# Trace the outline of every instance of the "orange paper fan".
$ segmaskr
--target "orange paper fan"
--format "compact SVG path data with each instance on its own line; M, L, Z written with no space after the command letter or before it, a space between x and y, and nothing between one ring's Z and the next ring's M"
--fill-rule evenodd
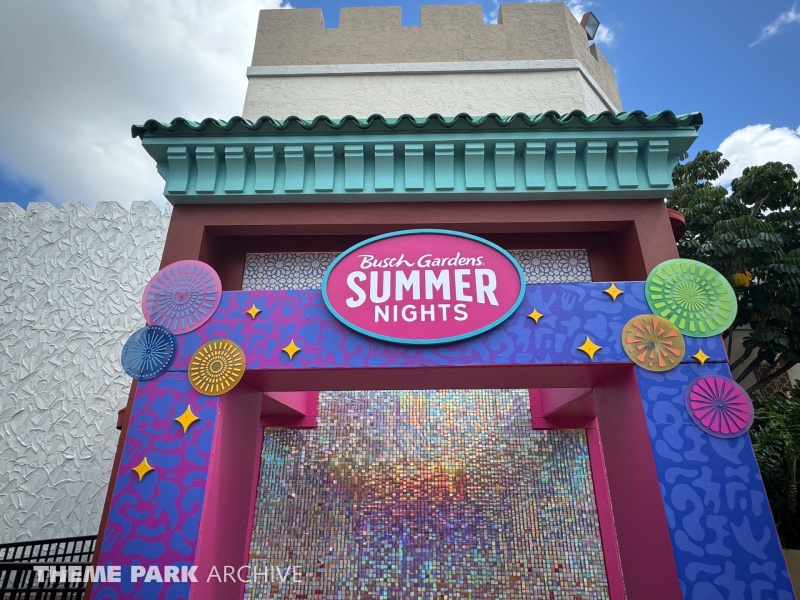
M622 344L625 351L632 361L643 368L652 371L660 372L667 371L677 366L685 355L685 340L680 331L668 320L652 314L641 314L628 321L622 330Z

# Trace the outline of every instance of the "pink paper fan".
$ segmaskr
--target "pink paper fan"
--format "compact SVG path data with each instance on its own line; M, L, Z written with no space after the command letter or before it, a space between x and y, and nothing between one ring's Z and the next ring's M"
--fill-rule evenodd
M731 438L740 436L747 432L752 424L754 416L754 410L751 400L743 388L731 380L720 376L711 375L698 378L688 386L685 395L685 404L691 418L700 428L710 435L722 438Z
M160 325L174 334L183 334L195 330L211 318L220 303L222 291L220 278L214 269L201 261L185 260L173 263L160 270L151 280L145 289L142 300L143 314L148 325Z

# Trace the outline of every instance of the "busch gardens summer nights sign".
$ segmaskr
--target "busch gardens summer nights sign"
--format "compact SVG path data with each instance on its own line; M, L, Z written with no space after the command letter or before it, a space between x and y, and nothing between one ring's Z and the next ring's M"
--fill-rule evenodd
M518 263L505 251L491 242L472 235L446 230L425 229L401 231L374 237L351 248L338 257L327 270L322 287L324 301L334 316L347 326L363 334L386 341L408 344L432 344L452 342L480 334L500 324L512 314L522 301L525 289L524 275Z

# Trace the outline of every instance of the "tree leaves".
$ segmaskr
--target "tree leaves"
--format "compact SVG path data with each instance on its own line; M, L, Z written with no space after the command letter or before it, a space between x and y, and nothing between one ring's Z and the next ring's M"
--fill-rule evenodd
M767 364L766 372L748 391L756 391L800 361L800 191L793 166L775 162L745 169L740 177L732 181L730 192L714 183L729 165L719 152L702 151L692 160L678 166L673 172L674 191L667 200L668 206L680 209L686 220L686 234L678 243L681 256L701 261L713 266L731 281L737 296L739 308L733 327L750 328L750 333L744 338L744 354L731 365L741 382L761 364ZM797 508L797 473L800 454L800 387L795 387L791 394L776 394L768 398L754 393L755 421L750 433L780 537L785 547L800 547L800 512Z
M780 393L767 397L754 395L755 418L750 434L768 496L770 505L783 547L800 548L800 513L797 509L797 492L798 458L800 458L800 388L795 387L790 394Z
M674 190L667 199L668 206L679 209L686 219L686 233L678 244L681 256L710 264L730 280L737 294L739 309L734 326L752 329L745 339L744 356L733 364L732 368L746 367L739 375L740 382L762 362L772 368L800 363L800 317L800 291L800 191L793 166L775 162L745 169L741 176L733 180L730 191L714 183L729 165L719 152L701 151L694 159L678 165L673 172ZM753 388L762 387L767 380L763 378Z
M760 215L764 211L779 211L788 207L797 194L797 187L796 183L797 175L792 165L775 162L770 162L760 166L746 168L740 177L733 180L731 184L732 196L736 197L744 206L750 207L750 211L753 216Z

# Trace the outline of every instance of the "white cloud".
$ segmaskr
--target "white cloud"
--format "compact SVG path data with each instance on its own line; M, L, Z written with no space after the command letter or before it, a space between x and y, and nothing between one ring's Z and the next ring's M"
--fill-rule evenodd
M580 21L583 15L591 10L594 2L586 1L566 0L567 6L578 21ZM611 28L601 23L596 33L594 40L595 42L605 44L613 47L615 40L614 32Z
M733 179L740 176L744 169L751 166L756 166L773 161L791 164L800 172L800 127L794 131L786 127L773 128L767 124L760 124L745 127L734 132L721 143L718 149L731 164L719 181L720 185L728 186Z
M497 20L499 12L499 8L500 0L492 0L492 9L488 13L484 12L484 24L497 24Z
M590 1L585 1L567 0L566 4L569 9L579 22L584 13L589 12L589 10L593 3ZM533 1L531 0L525 0L528 1Z
M593 3L591 0L566 0L566 5L579 22L582 16L589 11ZM595 36L594 41L600 43L610 46L614 45L615 39L613 30L608 26L601 24ZM496 24L498 19L500 0L492 0L492 7L488 13L484 13L484 22L488 24ZM557 0L525 0L526 3L555 1Z
M605 25L601 24L599 27L594 39L595 42L605 44L609 46L613 46L615 42L615 36L613 30Z
M795 3L789 10L781 14L771 23L763 28L761 34L758 39L751 43L750 48L776 35L783 26L795 22L800 22L800 12L797 11L797 4Z
M43 190L40 199L60 206L64 201L82 201L92 206L98 201L114 200L127 207L134 200L153 200L163 206L163 181L138 140L130 138L130 125L154 118L167 121L179 116L198 120L209 116L225 118L241 113L247 83L245 72L251 60L259 9L280 7L282 0L97 0L67 1L28 0L4 3L0 29L0 132L0 167L8 177Z

